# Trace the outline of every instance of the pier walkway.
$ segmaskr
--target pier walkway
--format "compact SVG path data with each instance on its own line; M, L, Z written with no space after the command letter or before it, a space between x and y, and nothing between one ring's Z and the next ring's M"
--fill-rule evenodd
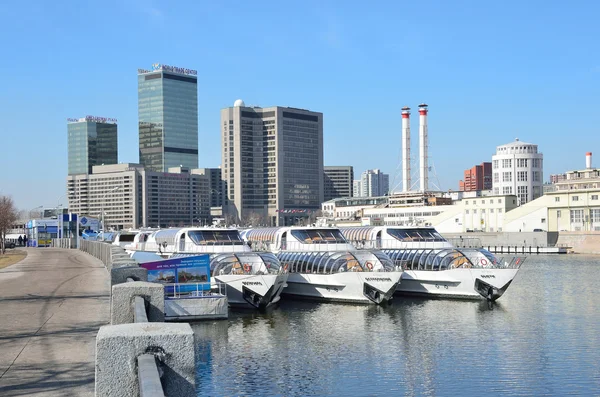
M107 324L110 319L110 293L108 275L102 262L80 251L54 248L27 248L28 256L21 262L0 270L0 396L94 396L94 368L96 335L100 326Z

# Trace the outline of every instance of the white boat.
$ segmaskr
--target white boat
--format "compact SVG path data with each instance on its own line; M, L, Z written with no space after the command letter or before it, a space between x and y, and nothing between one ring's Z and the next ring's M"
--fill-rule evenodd
M113 239L112 244L113 245L120 246L118 247L124 248L129 245L133 242L135 237L140 233L139 231L135 230L128 231L122 230L123 231L116 232Z
M127 236L126 237L127 242L124 241L122 246L127 252L131 253L137 251L145 251L145 244L149 236L157 230L147 229L149 230L142 230L136 231L133 237ZM119 242L121 239L119 236Z
M348 243L337 228L319 227L281 227L279 228L255 229L245 230L241 232L243 238L252 244L254 250L275 253L283 266L288 268L289 275L284 295L327 301L382 304L391 301L402 274L402 270L394 266L393 262L381 251L357 250L352 244Z
M404 269L401 282L397 289L397 293L453 298L479 299L483 298L493 301L502 296L514 279L525 258L515 257L508 260L500 259L485 249L464 249L455 247L445 239L433 227L404 227L368 226L343 228L341 230L345 237L360 248L379 248L385 253L398 265Z
M286 284L288 273L281 265L276 256L268 253L256 253L242 240L238 231L234 229L206 227L189 227L158 230L149 235L145 242L127 246L132 252L140 251L153 253L163 258L167 258L205 254L210 254L211 279L226 284L226 290L229 304L235 306L249 306L262 309L277 303L280 299L280 295Z

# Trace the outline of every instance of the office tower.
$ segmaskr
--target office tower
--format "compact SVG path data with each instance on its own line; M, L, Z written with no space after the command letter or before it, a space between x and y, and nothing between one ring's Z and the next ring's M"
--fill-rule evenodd
M224 197L223 199L224 190L221 169L219 168L200 168L192 171L192 173L206 176L209 184L208 188L209 200L209 207L219 207L223 206Z
M459 191L472 191L491 190L493 186L492 181L492 162L484 162L464 171L464 180L459 181Z
M117 123L116 119L91 116L86 116L85 118L75 119L67 119L68 139L68 174L83 174L92 172L92 167L96 165L107 164L118 164L118 156Z
M517 138L514 142L503 145L497 147L496 154L492 156L493 190L493 195L516 195L518 199L518 204L521 205L540 197L543 193L543 154L538 152L538 145L527 143L521 141Z
M139 153L140 163L148 170L160 172L166 171L171 167L181 166L193 169L198 167L198 111L197 88L197 71L160 64L154 64L152 70L138 69L138 105L139 127Z
M226 214L244 225L251 218L258 218L258 223L278 226L296 223L320 208L323 197L323 114L302 109L275 106L267 108L247 107L242 100L236 100L234 106L221 110L222 152L222 169L226 190Z
M383 196L389 193L389 175L382 173L378 168L373 170L368 170L362 173L361 178L361 197L372 197Z
M353 197L353 166L324 166L324 201L328 201L335 198L348 197Z

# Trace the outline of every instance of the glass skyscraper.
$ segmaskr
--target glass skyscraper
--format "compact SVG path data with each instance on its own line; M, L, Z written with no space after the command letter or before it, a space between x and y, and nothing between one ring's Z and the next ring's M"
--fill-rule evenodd
M169 167L183 166L190 168L198 168L198 112L197 89L197 74L195 70L186 69L159 64L154 64L151 71L138 69L138 103L139 125L139 154L140 162L146 169L165 173Z
M109 119L100 117L86 116L85 118L75 119L68 119L68 174L90 174L92 171L92 166L105 164L106 165L118 163L118 153L117 124L115 119Z

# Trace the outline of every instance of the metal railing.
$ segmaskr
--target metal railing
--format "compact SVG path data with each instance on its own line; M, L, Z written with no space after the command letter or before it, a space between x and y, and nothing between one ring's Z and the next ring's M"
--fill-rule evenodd
M57 238L51 240L51 247L67 249L73 249L77 248L77 240L74 238Z
M179 298L183 296L188 296L192 298L209 296L217 294L226 295L226 286L224 283L216 282L211 283L168 283L164 284L165 288L165 298Z

